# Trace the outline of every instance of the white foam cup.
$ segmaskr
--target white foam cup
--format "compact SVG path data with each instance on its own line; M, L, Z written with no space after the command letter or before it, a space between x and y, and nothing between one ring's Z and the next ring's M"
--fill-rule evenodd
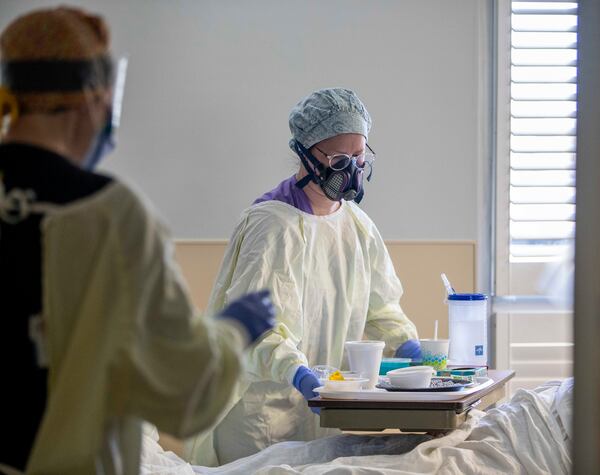
M364 384L364 388L373 389L378 382L380 366L385 342L381 341L363 340L365 341L350 341L345 343L345 347L347 354L350 370L357 373L364 378L368 378L369 382Z

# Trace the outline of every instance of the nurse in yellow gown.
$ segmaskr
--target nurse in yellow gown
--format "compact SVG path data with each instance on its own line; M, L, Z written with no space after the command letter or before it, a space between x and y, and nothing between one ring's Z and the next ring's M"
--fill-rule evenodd
M242 297L219 312L219 318L200 318L193 307L175 261L167 231L144 198L117 179L94 172L94 166L111 146L116 104L112 99L114 65L108 51L108 30L102 18L71 8L38 10L13 21L0 35L2 82L0 93L0 123L9 114L11 123L0 144L0 321L4 342L0 349L3 381L1 414L3 439L0 449L0 472L16 473L6 466L32 474L133 474L139 471L142 420L150 421L163 431L179 437L189 436L211 425L227 403L240 373L242 349L271 327L274 314L264 292Z
M374 223L357 204L364 192L363 181L372 171L374 154L367 144L371 120L366 108L353 91L337 88L316 91L294 107L290 115L291 147L301 159L299 171L244 211L234 231L209 302L209 311L216 312L237 296L259 288L270 288L278 317L275 329L249 353L246 374L228 413L208 436L201 436L188 443L188 458L201 465L222 464L254 453L274 443L287 440L312 440L333 432L319 427L319 416L310 412L305 400L316 395L312 390L320 384L309 368L317 363L341 367L344 359L344 341L366 339L386 341L385 355L391 356L400 347L400 352L410 356L418 346L415 326L400 308L402 288L383 240Z

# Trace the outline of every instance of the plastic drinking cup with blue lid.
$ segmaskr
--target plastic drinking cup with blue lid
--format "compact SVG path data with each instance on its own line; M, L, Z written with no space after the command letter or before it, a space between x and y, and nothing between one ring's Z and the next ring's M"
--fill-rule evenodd
M449 353L449 359L452 364L467 365L487 365L487 299L487 295L480 293L452 293L447 296L449 314L449 338L450 342Z
M448 301L484 301L488 299L487 295L479 293L454 293L447 296Z

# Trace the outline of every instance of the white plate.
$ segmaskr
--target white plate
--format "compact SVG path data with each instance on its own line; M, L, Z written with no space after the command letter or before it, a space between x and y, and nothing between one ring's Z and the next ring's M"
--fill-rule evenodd
M493 384L493 379L486 377L477 377L478 384L460 391L448 392L392 392L377 388L369 390L353 391L328 391L323 387L317 388L313 391L318 392L321 398L328 399L359 400L374 401L443 401L460 399L468 395L485 388Z

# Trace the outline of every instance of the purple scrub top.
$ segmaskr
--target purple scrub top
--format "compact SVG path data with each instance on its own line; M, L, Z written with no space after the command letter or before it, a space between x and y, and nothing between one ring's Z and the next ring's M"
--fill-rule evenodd
M304 190L299 188L296 186L297 180L295 174L293 176L283 181L275 188L255 200L253 204L257 204L265 201L276 200L286 203L300 210L310 214L314 214L309 200Z

